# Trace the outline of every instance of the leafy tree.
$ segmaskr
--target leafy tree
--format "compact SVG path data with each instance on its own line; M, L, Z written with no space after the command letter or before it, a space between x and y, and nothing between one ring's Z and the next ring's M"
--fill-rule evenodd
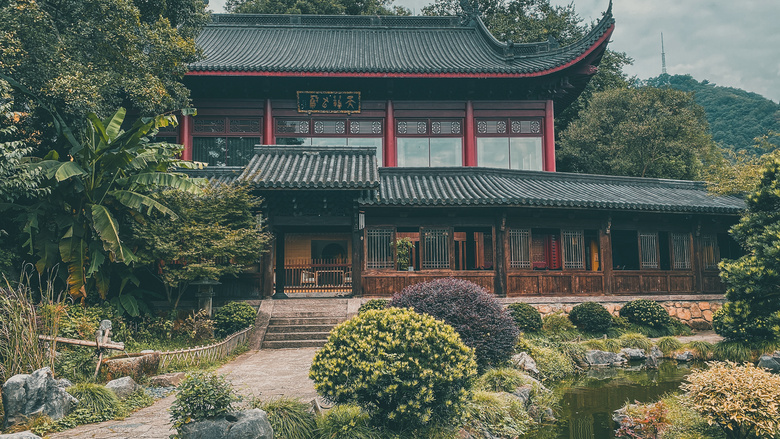
M227 0L225 6L226 11L234 13L288 14L357 15L412 15L408 9L392 5L393 0Z
M699 177L703 160L712 160L716 147L707 132L708 127L702 108L694 103L691 94L669 89L658 89L650 87L636 88L614 89L594 94L589 106L561 135L558 161L560 170L583 173L680 179L694 179Z
M756 190L746 198L747 209L740 222L731 229L731 235L746 249L746 254L737 260L725 260L720 263L721 277L727 288L726 295L728 302L715 314L714 325L716 332L728 339L742 341L754 341L780 338L780 158L774 157L764 165Z
M193 38L209 17L202 0L137 0L136 4L127 0L11 0L0 2L0 72L15 78L52 107L57 108L68 125L81 128L85 126L84 114L93 113L106 116L122 105L134 113L152 115L187 106L189 93L180 81L186 71L186 64L198 60L199 52ZM56 128L51 126L48 114L31 99L17 93L15 105L17 109L31 109L31 116L26 122L27 132L43 131L43 152L53 148L49 141L56 138ZM69 146L60 144L60 154L64 153Z
M196 181L190 180L185 175L169 172L175 167L189 165L176 158L181 146L149 142L147 136L155 134L158 128L176 123L176 116L164 115L138 120L126 132L120 128L125 118L125 109L121 108L111 117L102 121L94 114L89 115L86 128L79 141L63 126L63 136L69 140L69 155L61 160L57 151L51 151L44 160L30 166L43 172L45 178L42 185L50 192L24 208L20 218L24 224L25 246L37 259L36 266L40 273L59 264L67 267L68 292L74 297L83 299L95 291L105 300L113 273L123 278L118 292L131 279L130 266L136 259L132 250L124 242L127 220L143 221L145 216L155 212L176 219L176 213L149 196L149 192L165 187L196 193L201 190ZM53 111L56 120L61 118Z
M471 8L479 8L483 22L493 35L499 40L523 43L545 41L552 37L562 46L570 45L582 38L590 29L577 14L573 3L563 6L552 6L549 0L467 0ZM587 106L594 92L615 88L625 88L636 80L627 76L622 70L624 66L633 64L633 60L624 53L607 50L604 55L599 66L599 70L576 101L555 118L556 131L563 131ZM435 0L432 4L422 9L425 15L455 15L463 13L460 0Z
M703 179L708 182L708 188L711 192L722 195L739 195L748 193L754 190L761 176L763 166L778 155L772 140L780 141L780 133L769 132L769 134L756 138L756 145L750 149L743 149L736 152L729 149L721 149L722 157L719 157L704 169ZM763 151L763 155L755 155L750 151Z
M205 279L215 281L226 275L236 275L247 265L255 262L268 246L269 235L261 231L253 213L261 201L250 194L246 187L222 185L217 187L207 188L200 194L182 191L165 191L154 195L159 202L171 208L179 219L171 222L162 212L147 222L134 224L134 239L138 249L139 262L146 264L163 285L169 302L176 307L181 297L193 281Z

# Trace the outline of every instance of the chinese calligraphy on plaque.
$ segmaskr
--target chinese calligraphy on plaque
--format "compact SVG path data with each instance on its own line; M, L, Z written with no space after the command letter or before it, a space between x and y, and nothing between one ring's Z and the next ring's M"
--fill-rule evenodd
M360 92L345 91L337 92L323 92L297 91L297 100L298 112L305 113L360 113L361 109L361 99Z

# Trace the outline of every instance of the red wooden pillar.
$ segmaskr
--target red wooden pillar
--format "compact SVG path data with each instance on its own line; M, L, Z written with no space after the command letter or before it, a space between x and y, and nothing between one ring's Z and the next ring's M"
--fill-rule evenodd
M545 108L544 133L543 140L544 138L543 151L543 167L544 171L555 172L556 170L555 157L555 146L554 123L553 100L547 100Z
M475 139L475 127L473 103L470 99L466 104L466 110L464 132L464 143L463 162L464 166L477 166L476 142Z
M275 139L273 129L273 120L271 100L266 98L264 109L263 120L263 129L262 136L263 145L275 145Z
M383 153L383 167L397 167L397 149L395 131L394 109L392 100L388 100L386 104L386 123L384 144Z
M191 161L193 156L193 145L191 132L192 120L192 116L186 115L181 117L181 122L179 126L179 136L181 143L184 147L182 154L182 159L184 160Z

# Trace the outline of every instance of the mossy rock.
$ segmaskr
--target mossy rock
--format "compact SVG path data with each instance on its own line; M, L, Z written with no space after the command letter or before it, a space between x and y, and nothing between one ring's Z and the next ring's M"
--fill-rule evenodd
M146 354L139 354L128 356L120 356L102 360L100 370L100 375L102 379L108 381L127 376L132 377L135 381L139 381L146 376L153 376L158 374L160 361L160 354L157 352Z

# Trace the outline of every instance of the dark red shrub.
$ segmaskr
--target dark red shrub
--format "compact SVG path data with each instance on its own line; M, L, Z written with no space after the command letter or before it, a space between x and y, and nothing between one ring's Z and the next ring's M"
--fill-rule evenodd
M507 360L511 357L517 337L519 333L512 317L492 295L480 286L468 281L451 278L421 283L409 286L400 293L395 294L390 304L391 307L412 308L419 313L426 313L454 327L465 344L474 349L480 367L495 365Z

